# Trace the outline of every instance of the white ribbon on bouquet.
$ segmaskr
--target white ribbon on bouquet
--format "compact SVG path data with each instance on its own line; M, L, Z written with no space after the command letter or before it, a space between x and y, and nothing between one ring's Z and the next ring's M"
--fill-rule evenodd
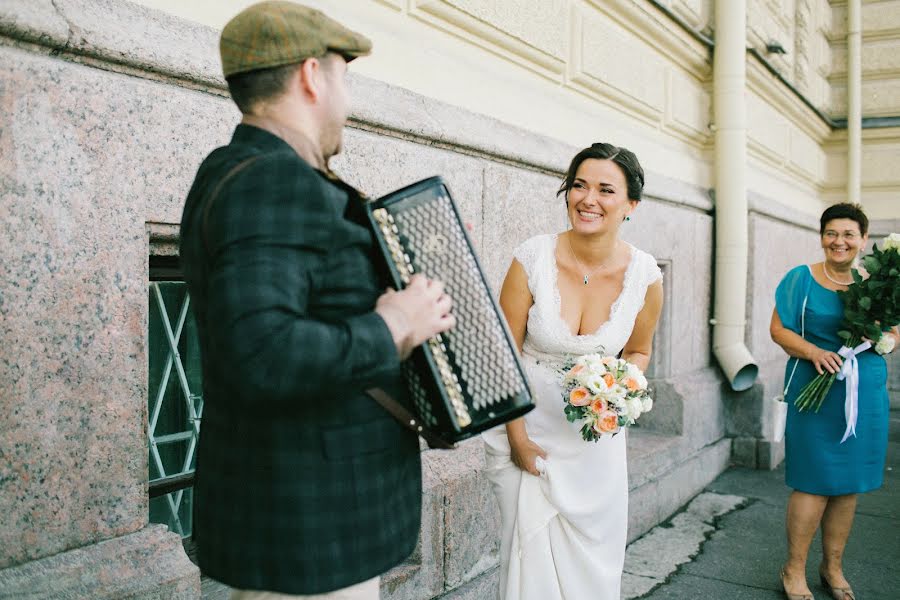
M872 347L871 342L866 341L853 348L842 346L838 353L844 360L840 371L837 376L837 380L846 380L845 412L846 428L844 435L840 443L844 443L851 435L856 436L855 428L858 414L858 396L859 372L857 354L865 351Z

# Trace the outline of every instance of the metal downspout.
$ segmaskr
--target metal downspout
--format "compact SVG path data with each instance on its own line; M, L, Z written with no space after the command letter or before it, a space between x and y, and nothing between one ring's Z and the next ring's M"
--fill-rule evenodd
M715 291L713 329L713 352L734 391L748 390L757 378L758 366L745 344L747 275L748 271L748 208L746 190L747 159L746 106L746 0L715 0L715 34L713 98L715 130Z
M861 96L862 63L861 56L861 0L848 0L848 32L847 36L848 56L848 114L847 118L848 140L848 162L847 197L849 202L857 203L861 202L861 156L862 140L861 131L862 119Z

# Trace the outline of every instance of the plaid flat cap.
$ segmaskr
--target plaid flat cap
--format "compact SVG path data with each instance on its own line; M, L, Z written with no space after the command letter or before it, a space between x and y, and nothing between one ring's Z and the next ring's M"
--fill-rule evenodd
M297 63L309 58L324 56L328 51L340 54L348 61L371 53L372 43L368 38L345 27L316 9L283 0L269 0L252 5L238 14L225 25L220 38L220 52L224 76Z

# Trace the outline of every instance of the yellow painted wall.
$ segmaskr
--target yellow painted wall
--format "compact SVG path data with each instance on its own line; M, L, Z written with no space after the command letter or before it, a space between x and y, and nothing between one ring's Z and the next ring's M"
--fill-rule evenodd
M708 50L647 0L305 0L309 4L372 38L375 53L352 64L353 71L580 147L601 140L632 148L650 171L706 187L713 186L711 164L711 66ZM833 132L754 59L748 57L749 189L814 215L840 196L847 177L840 165L847 148L842 131ZM841 37L846 3L823 0L748 0L748 46L764 52L767 41L776 40L788 50L786 55L765 55L781 73L825 112L840 111L843 105ZM864 116L900 110L900 75L890 50L900 37L900 0L864 4L864 25L873 29L864 42L866 89L879 73L892 80L876 86L882 101L867 101ZM900 218L900 132L871 134L864 136L864 203L873 219ZM250 3L246 0L137 0L142 4L217 28ZM665 0L660 2L694 28L709 33L712 22L712 0ZM889 174L873 166L890 162L895 154L899 165Z

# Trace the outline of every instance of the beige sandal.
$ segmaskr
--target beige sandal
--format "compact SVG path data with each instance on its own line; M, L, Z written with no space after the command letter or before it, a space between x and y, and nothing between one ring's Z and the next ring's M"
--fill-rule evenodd
M850 587L840 588L832 587L824 575L820 570L820 580L824 588L831 596L835 600L856 600L855 594Z
M785 584L785 572L783 567L781 570L781 580L784 596L789 600L814 600L814 597L810 594L791 594L787 592Z

